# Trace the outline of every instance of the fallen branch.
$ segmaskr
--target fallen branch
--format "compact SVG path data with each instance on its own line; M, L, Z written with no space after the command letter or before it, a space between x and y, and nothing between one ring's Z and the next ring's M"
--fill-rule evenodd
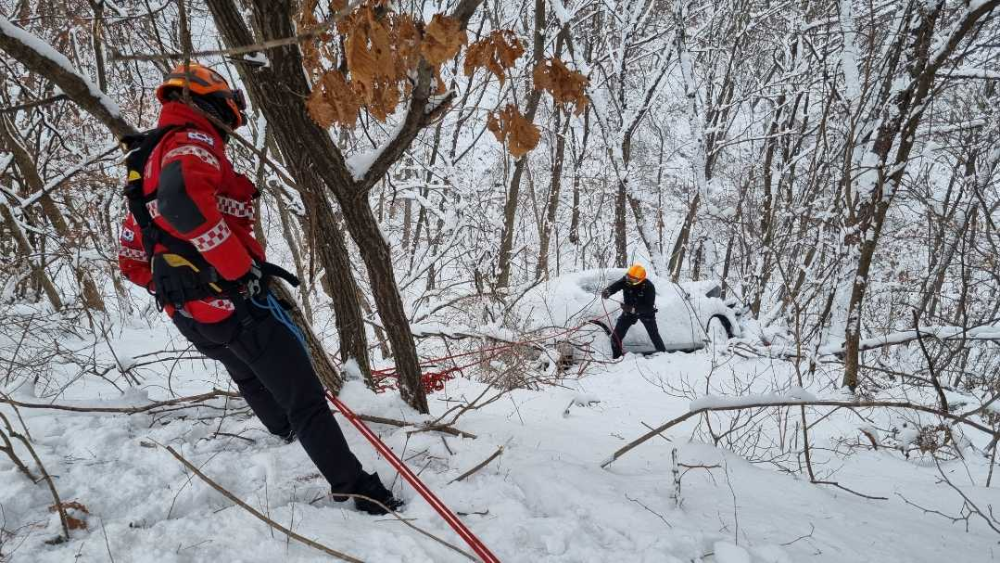
M503 451L503 446L499 446L497 450L492 455L463 474L449 482L449 484L462 481L474 474L486 466L492 461L501 455Z
M955 422L967 425L992 436L996 439L1000 439L1000 432L984 425L967 419L965 415L957 415L934 408L905 401L859 401L855 402L828 400L768 400L758 403L747 402L738 404L717 406L708 406L692 410L655 428L616 451L607 459L601 463L601 467L605 468L633 449L666 430L696 416L709 412L733 411L757 408L804 406L819 407L833 407L854 409L865 408L900 408L937 415Z
M171 447L160 445L195 475L218 492L272 528L284 533L288 537L327 554L352 563L363 563L361 560L328 547L298 534L278 524L238 498L230 492L208 477Z
M431 431L444 433L458 437L477 439L476 435L457 429L447 425L437 424L431 424L420 426L405 421L370 415L359 414L357 417L364 421L379 424L384 424L404 428L418 426L413 432L424 432Z
M30 403L19 401L6 397L0 397L0 404L9 404L15 407L57 410L70 412L91 413L100 413L137 414L144 413L162 407L167 407L187 403L196 404L220 397L241 398L240 394L216 389L212 391L198 395L155 402L147 405L131 407L94 407L39 403Z

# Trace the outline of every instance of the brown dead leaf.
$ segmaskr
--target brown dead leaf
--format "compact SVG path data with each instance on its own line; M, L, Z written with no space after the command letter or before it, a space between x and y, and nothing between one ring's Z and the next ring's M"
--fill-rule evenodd
M361 101L339 70L327 71L315 86L313 91L306 103L309 114L320 127L327 128L336 123L348 128L354 127L361 105Z
M405 78L408 72L416 68L420 58L421 34L414 19L410 16L405 14L395 14L392 19L390 29L390 36L394 51L396 62L396 77L401 80Z
M308 40L301 43L301 48L303 56L303 66L311 76L317 76L321 71L321 67L320 52L317 45L317 41L313 40ZM296 21L297 32L301 34L311 32L318 24L315 14L315 9L319 0L304 0L298 17Z
M87 523L83 518L91 513L81 502L75 501L61 503L63 509L66 513L66 520L67 526L70 530L87 529ZM57 505L53 505L48 508L50 513L58 512L59 509ZM79 517L72 516L74 513L78 513Z
M430 23L425 27L423 42L421 46L421 51L425 59L433 66L439 65L457 55L461 48L468 41L466 31L461 28L461 21L442 14L435 14Z
M524 48L520 41L511 30L498 30L493 32L485 38L470 45L466 51L463 69L466 76L471 76L477 68L485 68L497 77L502 86L505 80L505 71L513 66L516 60L524 54Z
M316 124L325 129L331 127L336 120L336 113L333 107L326 100L321 85L317 84L310 95L306 102L306 107L310 116Z
M536 65L533 74L535 88L548 91L557 103L566 104L575 104L574 114L579 115L584 110L588 102L586 91L588 80L583 74L569 69L560 59L552 57Z
M487 127L500 142L506 142L509 153L516 158L520 158L536 147L540 139L540 131L533 123L522 115L513 104L509 104L498 113L489 115L487 121Z

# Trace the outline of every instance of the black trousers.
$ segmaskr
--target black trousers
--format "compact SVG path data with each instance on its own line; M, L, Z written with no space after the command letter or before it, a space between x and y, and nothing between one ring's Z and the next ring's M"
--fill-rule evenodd
M642 323L646 330L657 352L662 352L667 351L658 330L654 313L645 314L623 313L617 321L611 336L613 358L618 358L622 356L622 343L629 329L638 321Z
M234 315L222 322L206 324L175 314L173 319L180 332L202 353L224 365L250 407L270 432L284 436L293 431L310 458L330 484L333 493L353 493L363 475L361 465L350 450L342 432L327 404L323 388L316 375L308 355L290 329L279 322L268 310L247 304L246 321L242 322Z

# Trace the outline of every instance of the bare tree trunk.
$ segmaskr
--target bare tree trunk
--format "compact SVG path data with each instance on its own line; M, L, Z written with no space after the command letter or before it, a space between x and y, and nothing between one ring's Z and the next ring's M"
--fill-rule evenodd
M520 182L528 162L528 158L526 154L517 160L510 184L504 209L504 222L501 235L501 241L498 258L498 268L497 287L504 288L509 285L511 270L511 254L516 226L516 218L517 206L520 193ZM544 0L535 0L535 14L533 40L533 63L537 65L544 60L544 49L545 19L546 13ZM541 98L541 91L532 87L524 115L527 120L533 121Z
M16 165L28 188L34 193L42 193L44 189L44 183L39 175L35 161L21 142L10 123L4 118L0 118L0 139L3 145L12 153ZM80 286L83 305L88 309L104 312L105 306L102 296L88 273L81 267L74 267L73 269ZM49 195L45 193L39 199L44 214L53 227L56 234L64 244L71 238L70 229L63 215Z
M926 109L929 96L938 71L967 35L979 29L977 23L1000 5L1000 0L991 0L968 8L958 21L953 22L947 44L935 46L934 31L945 6L943 0L933 5L919 3L914 6L909 26L905 30L908 34L905 68L909 84L895 90L883 108L879 128L871 150L877 158L876 177L866 198L861 204L850 242L859 248L858 268L853 280L846 333L844 385L853 390L858 384L861 319L861 313L868 286L870 270L889 208L904 176L910 153L916 141L916 132ZM895 146L895 155L890 163L889 154Z
M549 275L548 258L551 235L557 214L560 197L562 174L565 155L566 135L567 131L561 126L561 110L556 106L554 117L555 122L553 128L557 137L554 154L549 196L546 206L546 210L539 243L539 255L535 278L540 279ZM567 118L566 127L570 122Z
M310 91L304 72L301 54L295 45L279 47L268 51L269 66L248 71L245 82L271 126L295 176L315 194L324 189L333 193L344 212L344 219L367 268L377 307L393 348L402 398L419 412L427 412L427 403L413 337L403 302L396 283L391 253L368 201L369 191L405 153L419 132L441 115L448 105L432 101L433 68L424 60L419 63L405 116L395 135L381 150L359 179L348 168L343 155L328 133L317 125L308 114L304 102ZM290 0L254 0L252 4L255 25L265 40L283 39L295 35L291 20L292 6ZM232 0L209 0L208 5L229 46L252 45L253 39ZM483 0L461 0L450 14L464 28Z
M280 194L275 194L275 200L278 208L283 237L290 250L297 277L301 280L299 294L303 307L306 320L311 324L313 317L312 307L309 296L310 290L307 273L304 265L299 247L299 243L292 230L292 217L285 202Z
M572 244L579 244L580 240L579 234L580 218L580 190L582 166L587 150L587 143L589 138L591 109L589 104L585 111L583 127L583 135L579 149L579 153L575 155L573 182L573 195L571 215L571 222L569 232L569 239Z
M55 310L60 311L64 306L57 289L45 270L40 258L14 217L5 201L0 201L0 216L7 228L12 234L22 256L30 257L28 261L35 279L40 285Z
M259 107L266 118L289 171L301 188L309 192L302 195L308 210L306 230L313 233L322 233L322 239L313 241L319 259L330 285L340 344L340 354L343 361L353 358L366 378L370 378L370 368L364 322L358 297L358 289L343 232L338 224L326 192L324 179L320 175L318 161L313 158L311 151L319 148L305 140L309 136L299 128L315 126L305 113L303 102L286 88L280 72L298 73L298 82L304 86L304 78L298 56L284 66L252 72L241 72L255 107ZM209 5L220 31L230 46L248 45L254 42L241 17L231 0L212 0ZM287 14L275 16L278 20L284 18L286 31L279 29L276 33L292 34Z

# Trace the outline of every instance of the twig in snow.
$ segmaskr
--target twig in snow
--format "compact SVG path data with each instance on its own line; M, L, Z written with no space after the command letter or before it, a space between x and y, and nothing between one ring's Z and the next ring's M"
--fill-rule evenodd
M936 455L933 459L943 481L946 484L958 494L965 501L964 510L968 512L968 516L975 515L979 516L994 532L1000 534L1000 521L994 516L992 505L988 505L988 514L982 510L958 487L948 478L940 464Z
M482 462L453 480L449 484L462 481L475 473L487 465L493 460L501 455L503 451L503 446L499 446L497 450L490 456Z
M815 480L811 483L819 485L826 485L835 487L860 497L870 500L889 500L887 497L868 495L851 489L833 481L825 481Z
M732 496L734 504L734 544L738 545L739 522L738 515L738 503L736 495L728 470L728 463L724 467L727 479L727 484Z
M345 561L356 563L363 563L361 560L328 547L296 533L271 520L208 477L171 447L160 445L196 476L228 499L248 512L255 517L271 527L308 546Z
M969 520L971 515L967 513L964 513L960 516L951 516L940 511L926 508L911 501L898 492L895 494L904 501L904 503L920 510L925 514L931 514L943 517L952 523L965 522L966 531L968 531Z
M420 426L415 430L408 433L431 432L439 432L465 438L476 439L476 435L453 428L449 425L436 424L432 423L431 424ZM384 424L403 428L415 426L414 424L409 422L377 416L360 414L357 417L364 421L379 424Z
M41 480L45 481L54 500L54 506L59 515L64 535L57 543L64 541L68 541L70 536L67 514L52 479L34 448L28 439L23 435L13 430L8 418L0 411L0 422L3 422L8 434L22 443L30 453L41 475ZM26 430L26 426L22 418L21 420L22 427ZM16 413L20 414L16 406L12 405Z
M223 436L240 439L248 442L255 445L256 441L250 438L242 436L235 434L224 432L216 432L213 436Z
M441 440L444 446L450 455L454 455L454 453L449 446L444 436L440 436Z
M672 443L672 440L661 433L657 432L657 436L658 435L666 441ZM642 421L640 421L641 424L649 430L654 430L651 426L646 423Z
M628 500L637 504L652 514L658 517L667 527L672 529L672 525L660 514L654 511L637 499L633 499L626 494L625 496Z
M111 549L103 518L100 518L101 529L110 563L115 563L115 561Z
M815 525L810 522L810 528L811 528L809 533L801 536L791 541L780 544L780 546L785 547L789 546L801 540L810 538L813 536L815 529Z

